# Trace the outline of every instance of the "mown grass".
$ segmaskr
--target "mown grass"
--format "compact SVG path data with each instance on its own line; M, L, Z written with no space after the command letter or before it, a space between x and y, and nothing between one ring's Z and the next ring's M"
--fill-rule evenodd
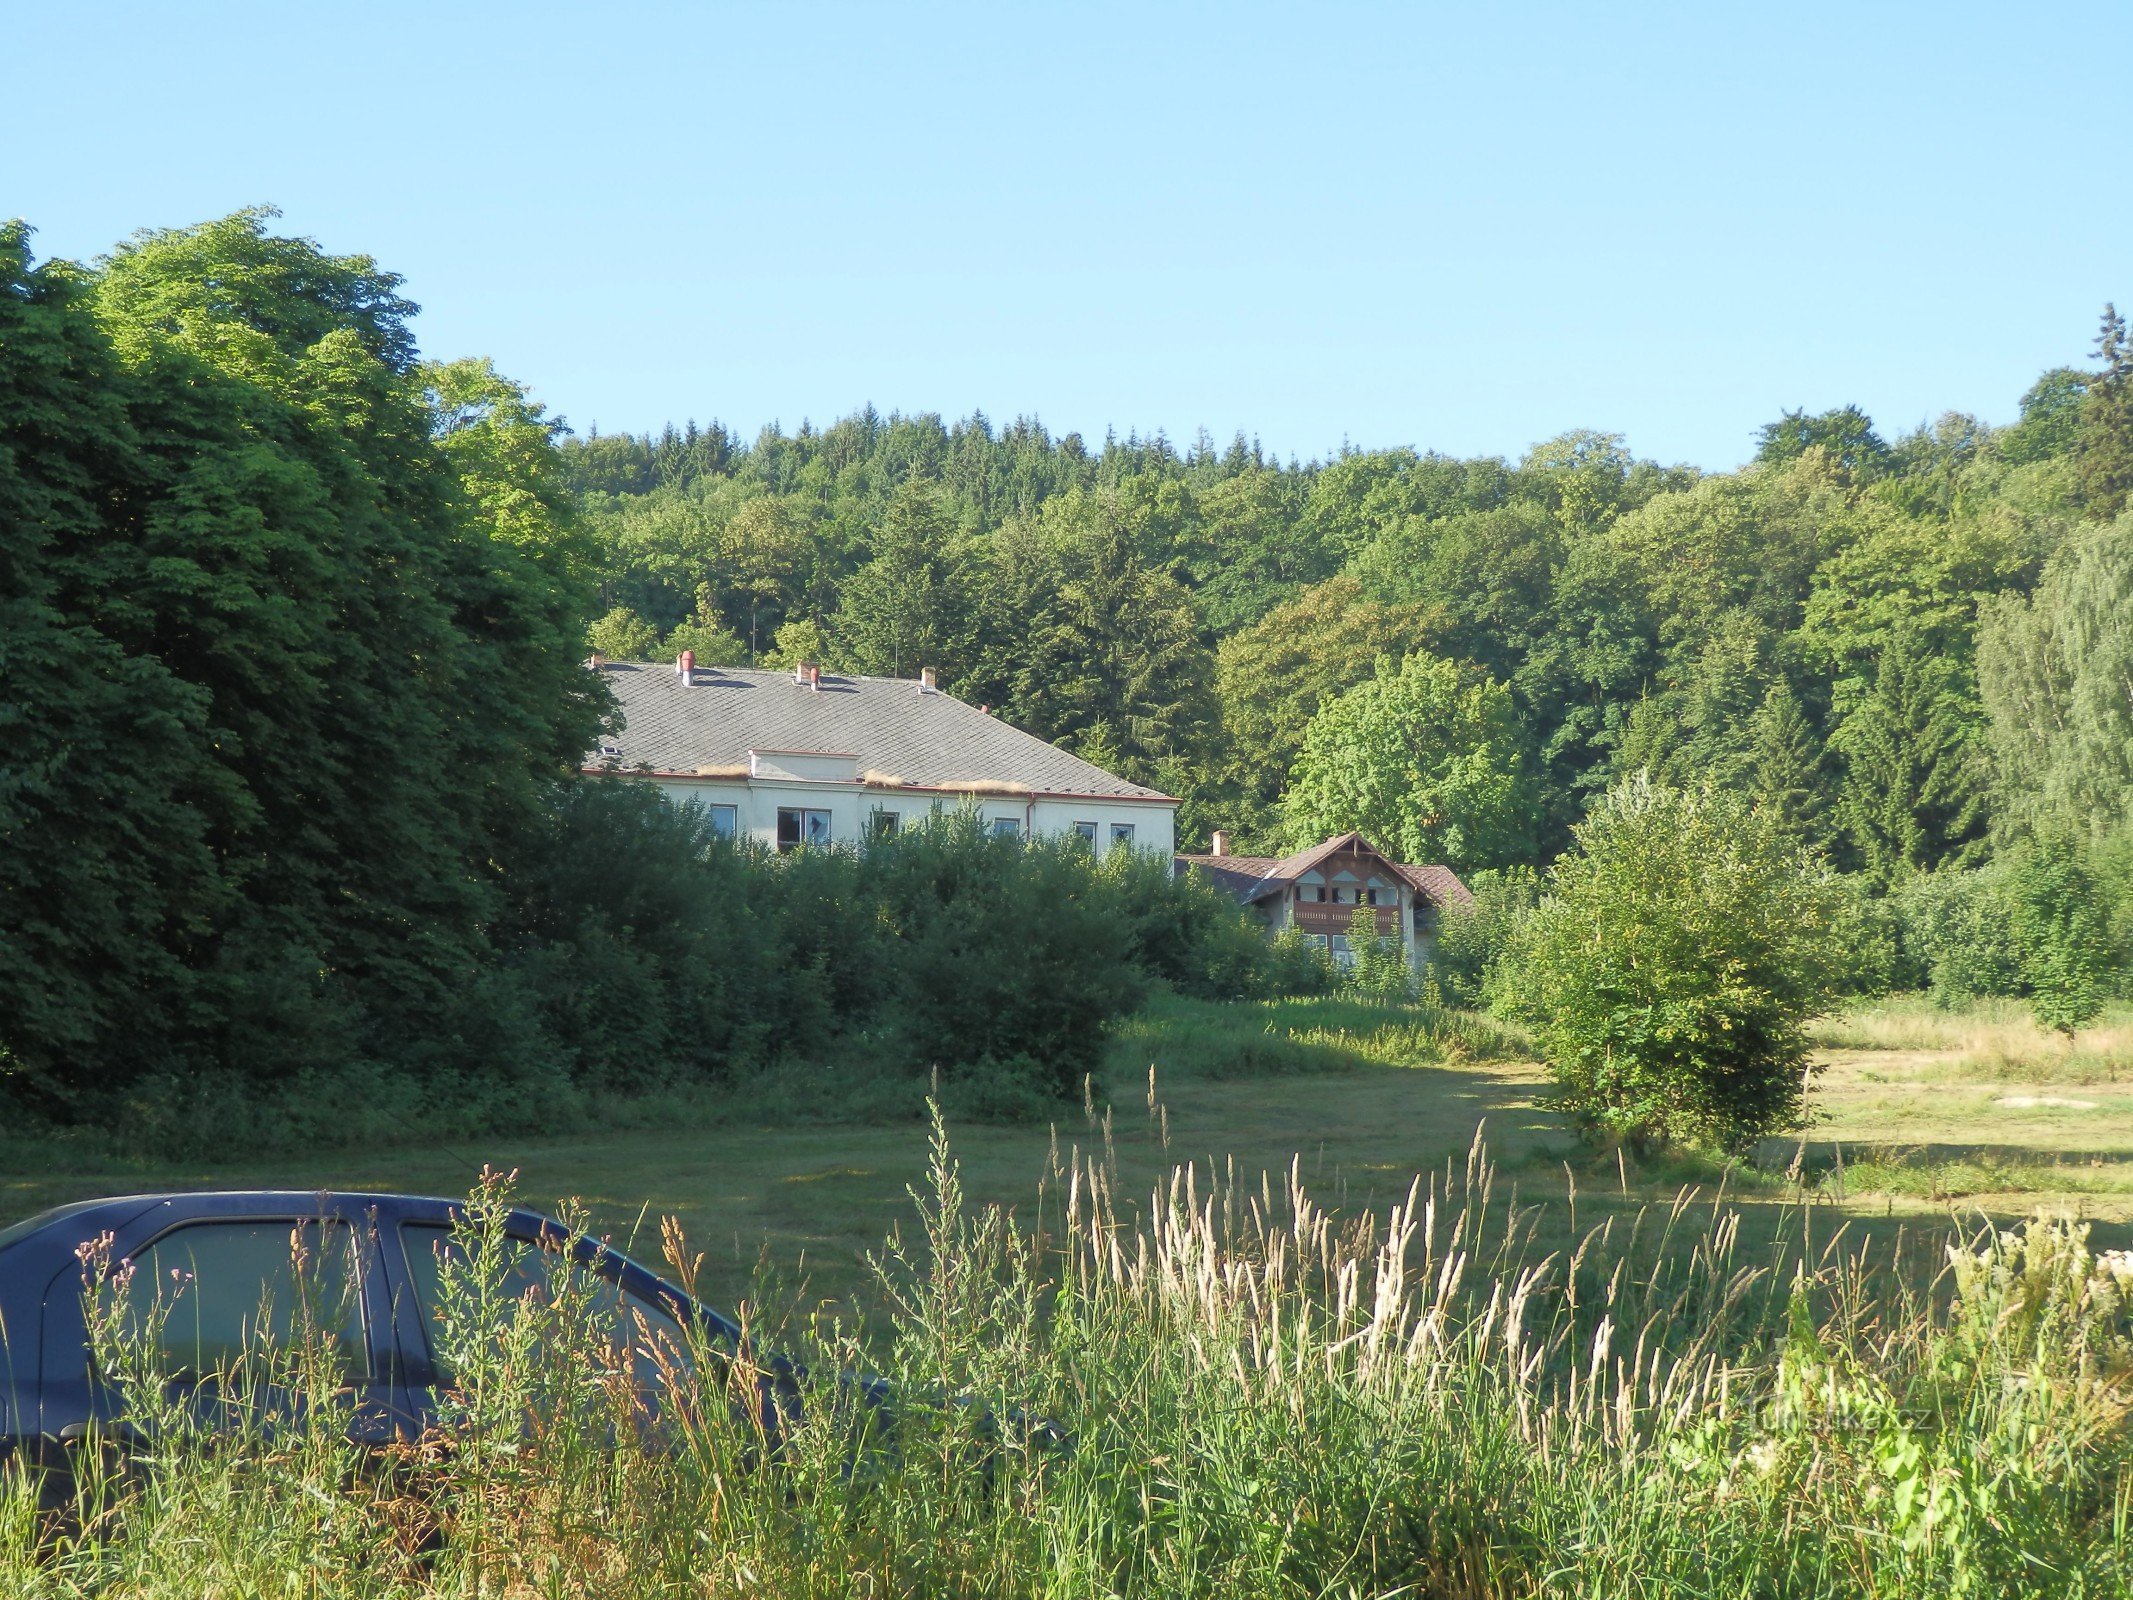
M789 1305L779 1337L808 1363L801 1420L764 1432L752 1368L703 1348L659 1383L660 1427L642 1426L642 1396L570 1293L495 1305L472 1274L448 1312L459 1382L439 1437L402 1446L383 1473L338 1438L345 1402L307 1351L261 1363L308 1405L238 1411L236 1437L208 1438L107 1317L98 1352L149 1426L148 1472L89 1492L58 1543L39 1550L26 1484L0 1485L0 1589L28 1600L299 1593L381 1600L450 1596L1282 1597L1485 1600L1514 1596L2050 1597L2123 1593L2133 1580L2127 1374L2133 1368L2132 1263L2097 1256L2067 1224L1969 1235L1926 1289L1868 1248L1753 1243L1730 1208L1676 1204L1608 1218L1550 1249L1479 1149L1373 1216L1329 1213L1304 1184L1178 1168L1146 1211L1129 1212L1106 1155L1044 1168L1044 1202L1021 1219L973 1203L945 1146L936 1141L910 1241L873 1257L884 1324L866 1337ZM857 1369L887 1376L899 1400L883 1413L838 1378Z

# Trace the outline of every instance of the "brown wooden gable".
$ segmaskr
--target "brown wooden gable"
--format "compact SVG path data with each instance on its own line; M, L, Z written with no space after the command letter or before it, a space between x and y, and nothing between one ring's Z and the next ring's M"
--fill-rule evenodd
M1353 833L1335 842L1337 847L1325 853L1297 875L1292 906L1296 926L1307 935L1346 934L1353 921L1358 905L1335 903L1330 897L1322 903L1303 892L1322 883L1329 888L1377 889L1379 902L1373 909L1380 936L1398 936L1401 932L1401 898L1408 884L1396 865Z

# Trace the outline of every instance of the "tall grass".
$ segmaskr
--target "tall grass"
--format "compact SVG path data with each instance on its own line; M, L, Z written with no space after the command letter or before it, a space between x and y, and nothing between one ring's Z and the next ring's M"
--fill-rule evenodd
M1343 995L1216 1003L1168 995L1156 997L1139 1013L1114 1026L1105 1066L1112 1074L1132 1078L1157 1059L1166 1078L1226 1079L1352 1069L1364 1065L1411 1067L1452 1063L1529 1059L1531 1045L1522 1032L1482 1013L1439 1004L1388 1002Z
M1947 1053L1946 1075L1986 1081L2104 1082L2133 1072L2133 1009L2118 1005L2070 1040L2037 1025L2024 1002L2006 999L1980 999L1949 1009L1922 995L1895 995L1817 1020L1812 1029L1813 1043L1824 1049Z
M1373 1224L1321 1211L1293 1171L1285 1185L1181 1167L1132 1223L1102 1159L1057 1158L1029 1223L969 1206L940 1137L915 1231L876 1260L889 1331L872 1344L820 1321L758 1325L807 1360L799 1420L766 1423L757 1370L710 1348L659 1385L658 1422L570 1297L483 1307L478 1270L457 1284L458 1384L449 1437L394 1451L382 1471L341 1440L333 1393L313 1375L309 1406L220 1444L166 1413L146 1478L86 1490L73 1533L39 1553L19 1481L0 1506L0 1584L11 1594L1022 1596L2051 1595L2121 1593L2128 1581L2127 1264L2091 1254L2080 1229L2043 1223L1959 1245L1931 1290L1839 1245L1746 1251L1732 1213L1684 1204L1601 1224L1569 1252L1542 1253L1478 1147ZM884 1411L849 1377L878 1371L895 1385ZM476 1230L494 1235L500 1195L477 1195ZM686 1275L688 1247L670 1236L670 1262Z

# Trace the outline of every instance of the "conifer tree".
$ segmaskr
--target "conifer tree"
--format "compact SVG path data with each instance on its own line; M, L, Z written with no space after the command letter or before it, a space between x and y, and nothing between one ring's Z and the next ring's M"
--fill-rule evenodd
M1894 637L1882 652L1872 690L1838 728L1836 742L1846 762L1839 818L1861 869L1876 883L1889 884L1905 873L1949 863L1967 864L1981 846L1987 816L1977 736L1960 690L1958 664L1929 654L1915 634Z
M1819 844L1825 841L1828 808L1828 776L1821 746L1790 684L1781 678L1770 686L1750 725L1749 785L1756 803L1770 812L1792 837L1804 843Z
M2095 353L2103 368L2090 381L2083 401L2077 459L2081 495L2089 515L2100 520L2115 517L2133 495L2133 341L2129 341L2125 319L2108 303L2103 312Z

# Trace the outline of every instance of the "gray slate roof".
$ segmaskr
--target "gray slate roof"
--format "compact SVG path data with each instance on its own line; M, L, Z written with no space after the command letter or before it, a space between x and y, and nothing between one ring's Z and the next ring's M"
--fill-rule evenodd
M1042 794L1153 800L1171 798L1124 780L940 691L922 692L917 681L822 673L819 690L797 683L790 672L698 667L692 687L684 689L673 665L611 662L599 668L620 707L622 727L586 758L588 766L689 775L702 767L746 767L750 750L854 755L859 772L889 775L918 788L952 788L973 783L1017 785Z

